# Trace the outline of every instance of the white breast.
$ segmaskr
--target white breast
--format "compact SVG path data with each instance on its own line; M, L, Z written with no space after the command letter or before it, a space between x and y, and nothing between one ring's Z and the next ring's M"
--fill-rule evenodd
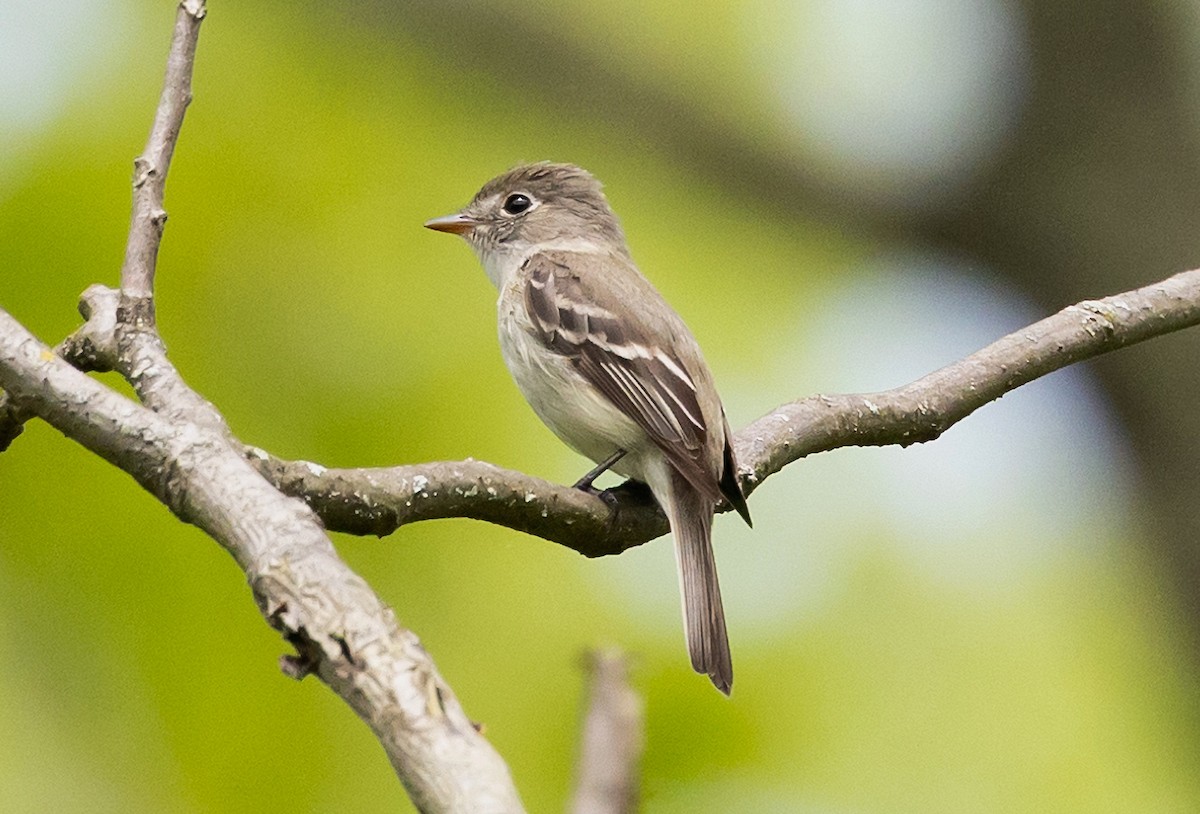
M641 457L653 447L646 434L579 374L568 359L548 348L523 325L529 325L515 286L505 286L499 302L499 338L502 354L518 387L537 415L557 436L574 449L594 461L602 461L618 449L624 449L629 453L614 470L632 477L641 475Z

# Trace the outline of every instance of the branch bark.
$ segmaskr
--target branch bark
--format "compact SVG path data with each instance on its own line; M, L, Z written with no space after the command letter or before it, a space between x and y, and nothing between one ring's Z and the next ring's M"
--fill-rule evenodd
M630 685L628 660L619 650L589 652L586 665L589 677L589 701L583 729L576 790L571 814L629 814L637 810L639 797L639 768L644 746L644 713L642 700Z
M419 809L432 812L517 812L522 810L505 764L476 730L414 634L400 626L391 610L341 561L315 515L302 502L283 496L250 467L233 441L212 427L156 412L127 399L70 366L0 310L0 386L17 396L22 407L135 478L181 519L203 529L230 553L245 573L262 614L296 649L299 655L285 657L284 670L297 679L314 672L368 722Z
M13 437L22 420L35 415L128 473L180 518L206 531L233 556L246 575L262 615L297 649L283 660L284 671L297 679L314 672L372 728L417 807L425 812L519 812L523 810L505 764L474 727L414 634L399 625L393 613L337 555L317 516L300 501L282 495L250 466L218 411L188 386L168 359L154 323L154 288L156 260L166 218L163 199L167 171L191 93L191 76L200 24L206 12L203 0L184 0L178 8L163 90L145 152L135 161L133 213L119 292L93 286L84 297L85 326L58 349L80 367L117 369L136 389L139 405L77 370L0 309L0 386L6 393L0 437Z
M1074 363L1200 323L1200 270L1192 270L1130 292L1073 305L907 385L879 393L851 395L816 395L780 406L736 434L739 476L747 495L784 466L810 454L847 446L907 445L933 440L979 407L1028 382ZM314 463L281 461L257 449L247 453L262 473L283 492L304 499L333 531L381 536L409 523L436 518L467 517L499 524L566 546L588 557L616 554L666 533L666 518L644 491L629 483L607 491L604 498L473 460L366 469L327 469Z

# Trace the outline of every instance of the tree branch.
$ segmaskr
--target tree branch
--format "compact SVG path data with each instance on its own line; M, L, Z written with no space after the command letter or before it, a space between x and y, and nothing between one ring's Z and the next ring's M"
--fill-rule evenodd
M340 560L315 514L303 503L280 494L251 467L217 411L185 384L167 357L155 325L153 296L156 261L166 215L162 205L167 171L191 93L191 76L200 24L205 14L204 0L183 0L178 9L164 85L146 150L135 162L133 213L119 292L93 286L84 296L85 326L53 352L0 309L0 387L6 392L6 404L0 405L0 437L14 437L22 420L35 415L131 475L181 519L203 529L230 553L245 573L262 614L298 651L283 660L283 670L297 679L314 672L371 726L418 809L431 812L519 812L523 810L505 764L477 731L413 633L404 629L368 585ZM131 382L143 404L135 404L59 358L59 352L81 368L115 368Z
M572 808L573 814L630 814L637 810L639 795L639 766L644 746L643 720L644 716L642 700L629 684L627 657L617 651L596 651L588 654L589 702L583 729L577 785Z
M80 297L79 310L86 323L55 347L54 352L79 370L101 372L113 370L116 362L115 328L117 292L100 285L93 285ZM22 432L24 423L33 415L15 403L8 393L0 391L0 453L4 452Z
M1000 339L977 352L899 388L868 395L815 396L781 406L738 433L738 452L750 470L744 481L751 488L795 459L844 446L908 445L933 440L980 407L1029 382L1069 365L1200 323L1200 270L1191 270L1138 289L1097 300L1084 301Z
M157 257L167 217L164 202L166 178L188 105L192 99L192 76L200 24L207 13L204 0L183 0L179 5L160 98L145 149L134 162L133 203L130 228L121 273L120 300L116 317L116 369L127 378L146 407L229 434L219 413L184 382L168 358L155 324L154 288Z
M482 520L525 532L561 544L589 557L615 554L666 533L667 520L646 489L630 482L606 491L607 500L576 489L472 459L381 468L331 469L307 461L283 461L253 447L245 453L261 474L284 493L306 500L330 530L348 533L384 536L404 525L424 520L458 517Z
M244 571L262 614L299 652L285 661L286 672L298 678L314 671L371 726L416 805L424 812L518 812L522 809L505 765L474 727L414 634L404 629L366 583L340 560L316 517L302 502L281 495L249 466L234 443L211 428L169 418L130 401L70 366L0 309L0 386L17 396L23 407L93 452L127 472L182 519L203 529L228 551Z
M191 83L200 25L206 15L205 0L183 0L178 9L160 98L145 150L135 161L133 186L134 198L131 222L121 273L121 288L124 295L134 300L152 298L157 256L167 216L163 207L166 178L187 108L192 99ZM154 319L152 307L148 317Z
M1134 291L1069 307L907 385L879 393L855 395L816 395L780 406L736 434L735 445L741 469L739 477L747 494L782 467L807 455L846 446L906 445L933 440L979 407L1028 382L1080 361L1200 323L1200 270L1192 270ZM606 499L474 460L367 469L326 469L314 463L280 461L257 449L247 453L262 473L283 492L304 499L332 531L383 536L406 524L434 518L463 517L484 520L540 537L588 556L615 555L667 532L667 521L645 492L628 483L607 491Z

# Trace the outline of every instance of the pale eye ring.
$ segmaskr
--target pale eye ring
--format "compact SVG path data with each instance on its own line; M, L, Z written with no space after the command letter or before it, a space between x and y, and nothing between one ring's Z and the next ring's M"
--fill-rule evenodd
M516 216L530 209L534 203L530 196L517 192L509 195L505 200L502 207L502 211L506 214Z

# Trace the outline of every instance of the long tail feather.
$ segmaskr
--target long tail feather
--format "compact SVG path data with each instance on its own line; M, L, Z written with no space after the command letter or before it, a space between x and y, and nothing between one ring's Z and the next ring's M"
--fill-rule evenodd
M711 538L714 503L699 492L681 475L672 472L671 495L667 510L674 537L680 581L687 645L693 668L699 673L708 675L716 687L728 696L733 679L731 658Z

